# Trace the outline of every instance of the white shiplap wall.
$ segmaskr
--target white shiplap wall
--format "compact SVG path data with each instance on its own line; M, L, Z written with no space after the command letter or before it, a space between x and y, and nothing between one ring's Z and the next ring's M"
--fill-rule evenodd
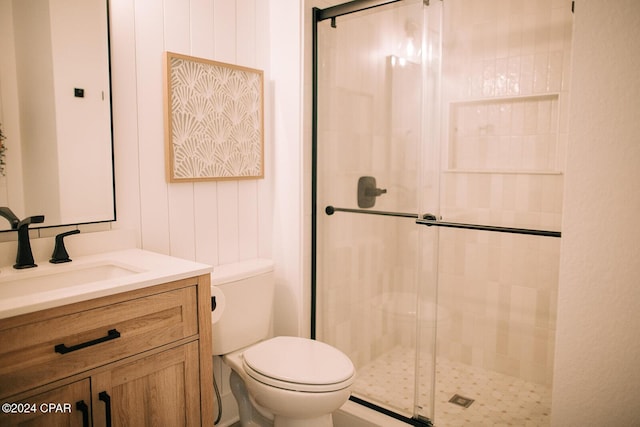
M115 141L118 228L133 228L140 231L140 244L145 249L216 265L259 256L271 257L272 166L269 155L272 143L269 121L269 43L268 2L257 0L111 0L112 37L112 62ZM165 178L162 55L164 51L171 51L265 70L265 139L266 179L252 180L168 184Z
M296 0L111 0L115 159L118 221L113 227L139 230L140 246L145 249L215 265L256 257L272 258L275 262L276 294L274 312L274 329L278 334L297 335L309 333L309 245L308 228L310 213L305 216L311 179L303 173L304 157L302 135L302 4ZM264 70L265 104L265 179L252 180L167 184L165 178L162 55L166 50Z

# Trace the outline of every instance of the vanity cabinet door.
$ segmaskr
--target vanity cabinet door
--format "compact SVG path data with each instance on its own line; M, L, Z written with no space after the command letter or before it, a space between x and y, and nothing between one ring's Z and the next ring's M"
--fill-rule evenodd
M198 342L192 342L131 362L120 365L92 377L93 409L93 419L95 427L154 426L200 426L200 391Z
M22 395L14 398L2 399L3 409L0 413L0 426L13 427L87 427L91 425L91 400L90 379L85 379L67 385L58 387L48 391L33 395Z

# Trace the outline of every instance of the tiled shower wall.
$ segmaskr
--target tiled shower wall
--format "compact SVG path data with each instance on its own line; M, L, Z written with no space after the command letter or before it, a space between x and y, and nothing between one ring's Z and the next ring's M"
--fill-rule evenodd
M447 220L514 227L560 230L562 209L563 172L567 137L567 115L572 22L571 1L547 0L533 2L521 0L494 0L479 2L448 0L445 5L443 60L444 140L442 170L441 213ZM548 385L552 379L560 240L555 238L511 235L481 232L443 230L440 235L439 304L449 316L438 328L438 356Z

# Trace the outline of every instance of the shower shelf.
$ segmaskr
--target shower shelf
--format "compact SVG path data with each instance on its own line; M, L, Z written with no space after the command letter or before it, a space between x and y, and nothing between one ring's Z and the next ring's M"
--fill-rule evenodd
M547 92L547 93L510 95L503 95L491 97L482 97L462 99L451 99L449 104L477 104L496 103L514 101L520 101L545 99L559 98L561 94L560 92Z
M507 175L511 174L520 175L561 175L565 174L561 171L553 170L546 171L544 170L521 170L499 169L464 169L461 168L457 169L451 169L443 170L443 173L460 174L503 174Z

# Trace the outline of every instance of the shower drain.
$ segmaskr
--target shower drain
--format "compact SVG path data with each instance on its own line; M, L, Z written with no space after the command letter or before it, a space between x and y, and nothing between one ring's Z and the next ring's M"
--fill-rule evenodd
M448 402L467 408L474 402L474 399L472 399L456 394L448 400L450 401Z

